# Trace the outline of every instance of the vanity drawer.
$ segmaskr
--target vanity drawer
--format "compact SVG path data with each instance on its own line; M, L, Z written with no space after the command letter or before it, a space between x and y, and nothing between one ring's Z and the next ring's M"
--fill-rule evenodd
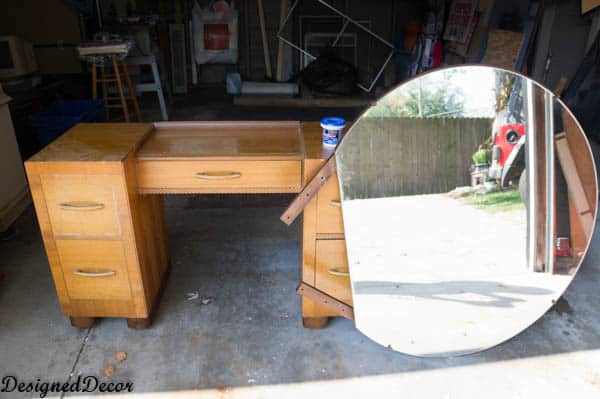
M75 300L128 300L132 297L125 259L124 244L119 241L79 240L56 240L55 242L67 292L70 299Z
M319 191L317 195L317 234L343 234L344 230L341 206L340 197L340 192L338 183L337 174L334 174L324 186Z
M348 263L346 251L345 240L316 240L315 283L316 288L326 293L347 304L352 305L352 295L350 279L348 271Z
M120 236L122 231L118 211L118 203L122 201L123 183L120 176L112 175L57 175L41 175L40 179L52 230L54 237L88 236L109 237Z
M263 160L251 161L171 161L143 160L137 162L137 171L138 191L149 193L155 192L176 193L231 193L242 192L246 193L297 192L301 190L301 174L302 168L301 161L267 161Z

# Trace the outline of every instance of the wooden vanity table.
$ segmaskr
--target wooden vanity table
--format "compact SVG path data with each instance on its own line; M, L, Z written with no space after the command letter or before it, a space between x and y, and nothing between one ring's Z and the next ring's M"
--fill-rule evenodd
M162 198L161 194L264 193L298 193L333 152L321 146L321 128L317 122L182 122L149 124L79 124L30 159L25 164L41 232L62 310L76 327L90 327L98 317L119 317L127 319L129 328L148 328L156 310L169 266L169 259ZM340 301L352 305L337 179L331 179L305 209L302 224L302 280ZM336 312L302 297L302 316L305 327L324 327L329 316L338 316Z

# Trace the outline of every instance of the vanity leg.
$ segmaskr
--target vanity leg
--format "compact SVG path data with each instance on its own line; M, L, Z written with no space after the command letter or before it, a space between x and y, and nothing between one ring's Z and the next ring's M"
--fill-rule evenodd
M166 269L163 275L160 287L156 295L148 317L144 318L127 318L127 324L129 328L134 329L145 329L149 328L152 324L156 315L162 294L163 294L167 279L169 275L171 267L170 261L166 261Z
M70 317L70 322L73 327L85 329L94 326L95 322L96 322L96 318L92 317Z
M303 327L311 329L318 329L326 327L328 323L329 319L329 317L302 317Z
M152 317L148 317L146 318L128 318L127 321L128 328L135 329L146 329L150 327L152 323Z

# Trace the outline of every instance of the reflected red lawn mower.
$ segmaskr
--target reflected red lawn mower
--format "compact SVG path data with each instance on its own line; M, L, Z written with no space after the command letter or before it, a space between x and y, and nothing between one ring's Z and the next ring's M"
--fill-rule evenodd
M526 182L526 176L524 172L525 166L525 145L526 139L525 135L526 129L524 124L520 123L518 124L504 124L499 126L493 133L492 162L489 171L489 177L500 180L500 186L503 188L518 184L520 189Z
M524 116L522 106L522 99L520 91L520 87L514 87L507 106L503 111L498 112L493 125L492 132L492 156L491 165L488 174L489 178L496 179L499 183L501 189L518 186L521 198L526 204L527 192L527 176L525 169L526 126L524 122Z

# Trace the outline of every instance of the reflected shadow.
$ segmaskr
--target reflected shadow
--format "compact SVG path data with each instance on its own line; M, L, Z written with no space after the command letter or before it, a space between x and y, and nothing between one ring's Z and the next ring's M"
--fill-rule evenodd
M382 281L365 281L354 283L354 295L394 295L401 297L420 298L460 303L477 306L505 308L511 307L518 302L526 302L519 296L534 295L548 295L554 292L543 288L526 286L508 285L492 281L455 281L431 283L409 283ZM473 299L472 295L480 296L480 299ZM464 296L470 298L460 298Z

